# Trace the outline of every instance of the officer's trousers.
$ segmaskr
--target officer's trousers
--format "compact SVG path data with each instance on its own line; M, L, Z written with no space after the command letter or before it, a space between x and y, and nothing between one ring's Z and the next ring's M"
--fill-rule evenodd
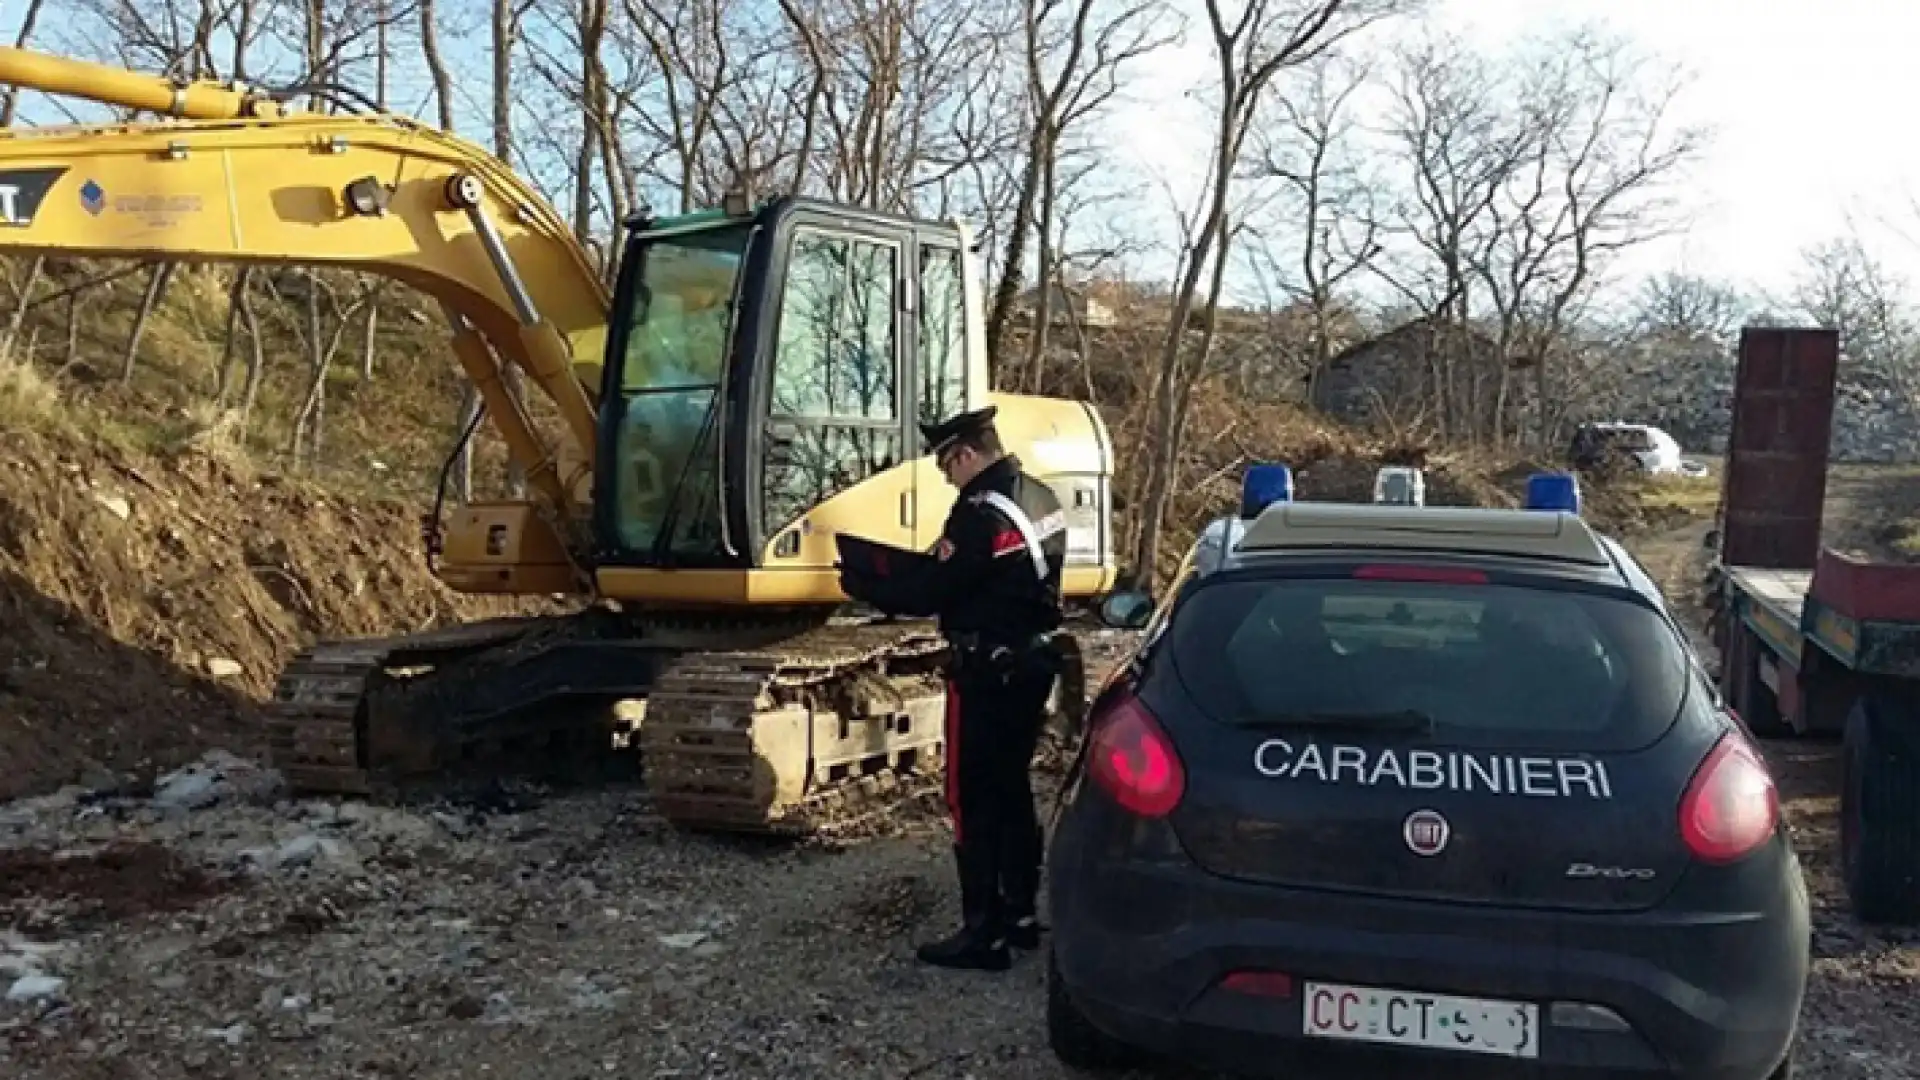
M1044 665L1029 660L1005 676L961 667L949 678L946 723L946 801L951 816L962 896L963 916L968 927L998 934L1006 924L1034 915L1043 854L1042 834L1034 803L1030 771L1054 676Z

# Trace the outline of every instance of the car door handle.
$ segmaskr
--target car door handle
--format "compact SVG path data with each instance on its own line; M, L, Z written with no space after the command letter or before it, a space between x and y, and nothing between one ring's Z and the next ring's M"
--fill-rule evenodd
M911 527L913 523L912 501L913 495L912 491L901 492L899 503L900 511L900 524L905 527Z

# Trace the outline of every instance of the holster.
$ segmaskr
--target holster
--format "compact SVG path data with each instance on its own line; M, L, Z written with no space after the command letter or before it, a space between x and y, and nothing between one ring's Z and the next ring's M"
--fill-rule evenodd
M976 633L956 633L948 637L953 651L952 670L955 677L987 678L1005 684L1021 674L1052 679L1061 671L1063 660L1053 644L1051 635L1035 635L1025 640L1011 643Z

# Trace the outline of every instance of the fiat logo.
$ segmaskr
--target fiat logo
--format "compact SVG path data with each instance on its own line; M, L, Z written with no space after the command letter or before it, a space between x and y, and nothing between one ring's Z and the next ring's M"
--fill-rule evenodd
M1437 855L1445 848L1450 836L1450 826L1446 818L1435 810L1421 809L1409 814L1403 825L1403 838L1408 848L1416 854L1425 857Z

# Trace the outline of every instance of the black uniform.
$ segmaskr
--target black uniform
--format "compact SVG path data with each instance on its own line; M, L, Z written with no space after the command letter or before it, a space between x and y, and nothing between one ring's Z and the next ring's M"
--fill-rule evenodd
M913 573L877 578L842 573L845 591L891 614L934 616L953 647L954 662L948 684L946 798L952 819L965 925L956 936L920 949L921 960L948 966L1003 968L1009 963L1007 946L1037 947L1036 899L1042 863L1042 838L1031 789L1030 767L1058 666L1049 638L1061 623L1061 583L1066 551L1066 525L1058 499L1045 484L1022 472L1017 458L1006 455L962 486L934 551L936 561ZM992 407L922 429L935 446L992 417Z

